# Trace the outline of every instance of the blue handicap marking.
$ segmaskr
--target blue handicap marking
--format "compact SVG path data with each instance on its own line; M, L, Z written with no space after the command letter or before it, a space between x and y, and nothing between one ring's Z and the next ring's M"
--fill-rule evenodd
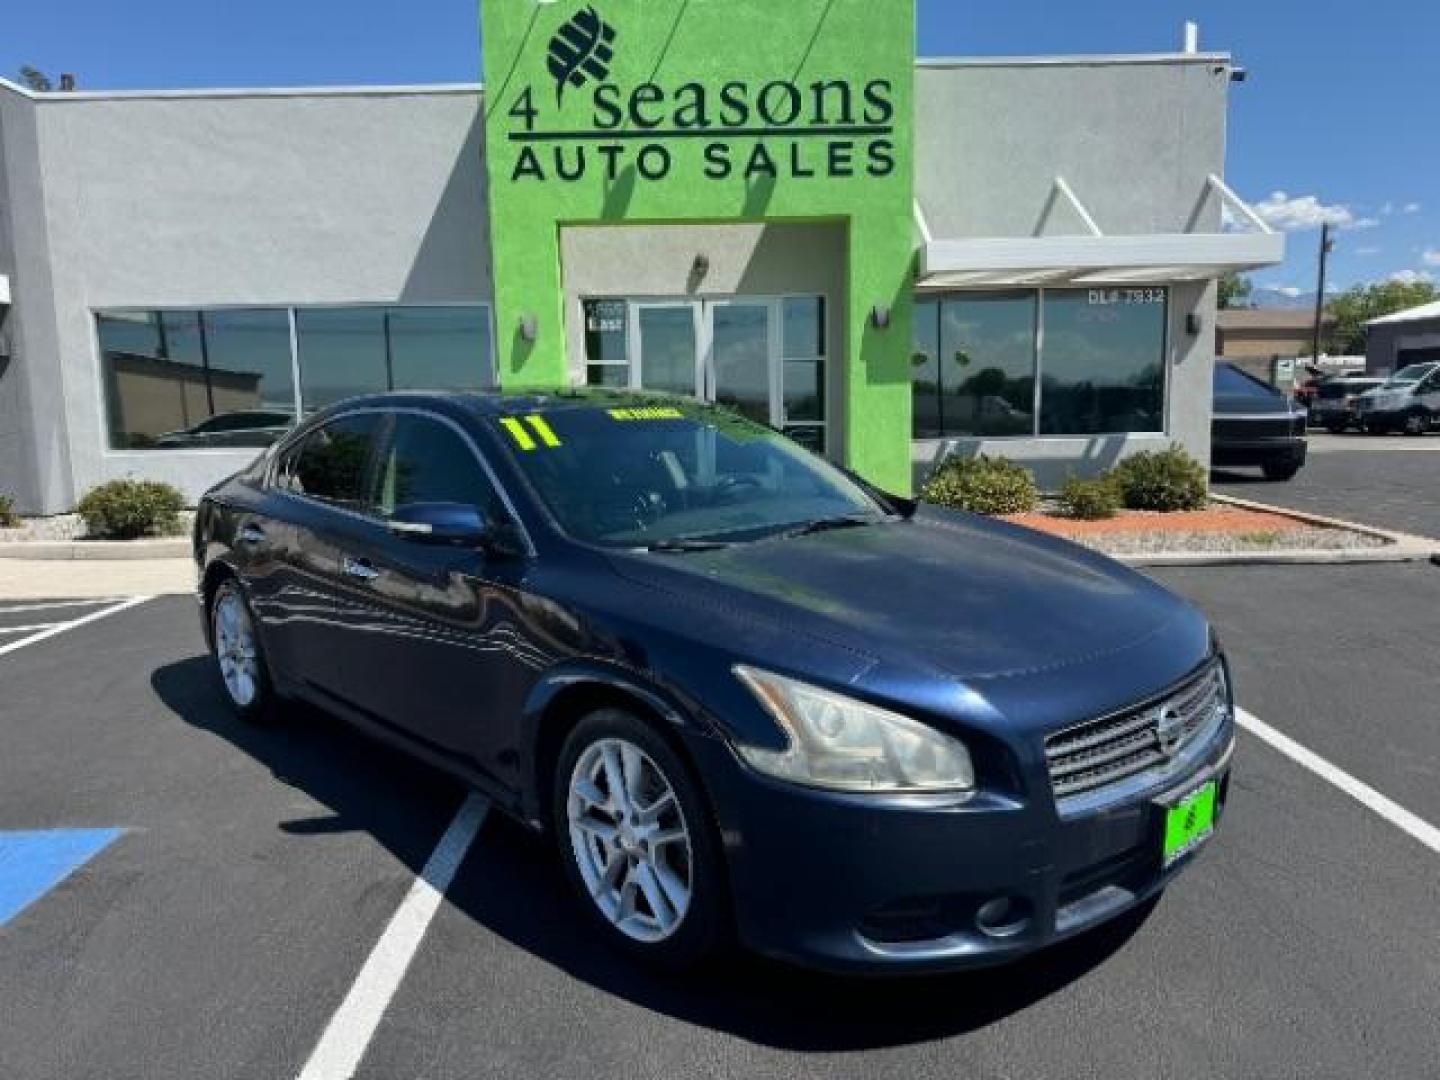
M0 832L0 927L4 926L18 913L59 884L74 871L86 863L121 835L124 830L116 828L100 828Z

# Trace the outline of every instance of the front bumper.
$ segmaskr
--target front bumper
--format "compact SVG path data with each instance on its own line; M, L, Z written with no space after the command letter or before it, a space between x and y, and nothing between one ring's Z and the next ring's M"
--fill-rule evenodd
M834 972L894 973L954 970L1006 962L1099 925L1155 896L1194 859L1194 853L1162 868L1163 805L1215 778L1218 783L1217 826L1228 794L1235 725L1227 720L1185 773L1119 801L1080 811L1058 811L1048 791L1029 800L982 793L965 802L927 797L854 797L805 789L768 780L748 770L715 740L701 750L727 853L738 932L748 946L767 955Z

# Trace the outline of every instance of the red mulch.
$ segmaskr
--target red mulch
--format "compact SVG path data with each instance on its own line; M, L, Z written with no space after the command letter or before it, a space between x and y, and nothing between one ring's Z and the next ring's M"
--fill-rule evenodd
M1122 511L1117 517L1108 520L1086 521L1037 512L1007 516L1005 520L1041 531L1062 536L1087 536L1122 533L1175 532L1207 532L1236 534L1281 531L1302 527L1304 523L1284 515L1233 507L1214 506L1205 510L1169 513Z

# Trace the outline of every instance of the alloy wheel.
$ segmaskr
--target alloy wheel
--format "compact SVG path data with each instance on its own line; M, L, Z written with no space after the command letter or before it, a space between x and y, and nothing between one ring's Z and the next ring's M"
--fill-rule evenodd
M694 854L686 820L672 783L652 758L634 744L622 738L604 738L590 744L578 757L568 786L567 815L573 856L591 899L612 926L634 941L651 945L668 939L677 931L690 909L694 886Z
M232 589L225 589L215 606L214 621L215 655L225 687L234 704L243 710L256 702L260 687L259 659L253 626L242 597Z

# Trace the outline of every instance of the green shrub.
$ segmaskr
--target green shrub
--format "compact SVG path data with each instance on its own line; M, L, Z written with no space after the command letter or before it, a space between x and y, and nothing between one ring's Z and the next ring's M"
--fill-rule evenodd
M926 482L922 490L922 497L925 501L952 508L990 515L1016 514L1034 510L1040 498L1033 473L1013 461L981 455L974 458L951 457L941 464Z
M21 523L19 516L15 509L13 498L0 493L0 528L17 526Z
M1112 474L1107 473L1098 477L1087 479L1072 474L1067 477L1059 494L1060 506L1069 517L1082 520L1101 520L1115 517L1124 504L1121 490Z
M1180 446L1174 445L1167 450L1143 452L1123 460L1115 468L1112 474L1122 493L1125 506L1131 509L1170 512L1203 509L1208 501L1206 469Z
M173 532L177 528L179 511L184 507L183 495L171 485L153 481L116 480L92 489L78 502L77 511L85 521L90 535L113 539L130 539L152 534Z

